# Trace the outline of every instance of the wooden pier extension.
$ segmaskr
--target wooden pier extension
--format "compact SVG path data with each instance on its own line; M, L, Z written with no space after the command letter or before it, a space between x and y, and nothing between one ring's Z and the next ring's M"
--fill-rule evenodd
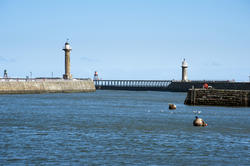
M220 106L229 106L246 107L250 107L250 90L237 90L209 89L189 89L187 93L187 96L185 100L184 104L191 105L201 105Z

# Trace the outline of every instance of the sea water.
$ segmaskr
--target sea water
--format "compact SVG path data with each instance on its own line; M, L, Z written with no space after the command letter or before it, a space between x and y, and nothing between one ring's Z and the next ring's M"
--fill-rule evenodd
M38 94L16 95L0 95L0 165L53 165L250 165L250 108L215 107L199 106L187 106L183 104L187 93L160 92L146 91L117 91L99 90L94 93L78 93ZM192 123L196 116L202 117L208 123L208 127L194 127ZM177 110L168 110L168 104L173 103L177 105Z

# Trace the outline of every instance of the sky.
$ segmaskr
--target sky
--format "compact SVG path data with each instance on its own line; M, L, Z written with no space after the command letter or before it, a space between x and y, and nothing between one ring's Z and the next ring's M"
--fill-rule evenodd
M0 31L1 35L0 46L0 78L6 68L9 77L23 77L29 76L36 77L52 77L61 77L64 73L64 53L62 49L67 38L72 48L71 57L71 72L74 78L93 78L94 71L98 71L100 79L122 79L181 80L181 63L184 57L188 64L188 80L226 80L249 81L250 71L250 0L244 0L117 0L22 0L0 0Z

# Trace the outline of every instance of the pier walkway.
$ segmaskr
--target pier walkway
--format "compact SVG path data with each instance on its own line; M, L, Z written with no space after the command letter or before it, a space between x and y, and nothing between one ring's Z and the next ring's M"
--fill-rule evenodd
M96 89L103 89L122 90L160 90L166 90L171 83L173 81L169 80L94 80L94 82Z

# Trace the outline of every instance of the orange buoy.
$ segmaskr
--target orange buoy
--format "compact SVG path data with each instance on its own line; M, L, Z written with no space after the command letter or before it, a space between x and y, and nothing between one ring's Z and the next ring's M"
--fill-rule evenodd
M200 117L199 119L197 115L196 118L193 122L193 126L203 126L204 127L208 125L209 124L205 123L206 122L202 119Z
M176 105L174 104L169 104L169 109L176 109Z

